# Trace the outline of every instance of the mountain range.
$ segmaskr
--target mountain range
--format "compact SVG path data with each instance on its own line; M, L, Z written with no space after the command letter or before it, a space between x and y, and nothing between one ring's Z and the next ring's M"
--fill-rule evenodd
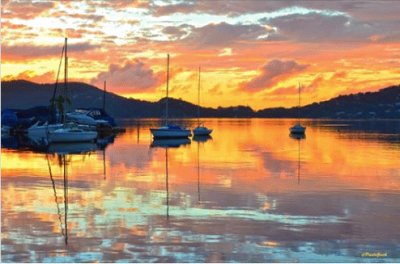
M307 105L300 108L301 117L306 118L385 118L393 119L400 118L400 85L384 88L378 91L338 96L329 100ZM24 109L40 105L49 105L54 89L54 84L40 84L24 80L1 81L1 108ZM151 102L123 97L107 91L106 96L106 111L115 118L158 118L164 116L165 98L155 102ZM267 108L256 111L247 106L217 107L216 108L200 107L201 117L239 117L248 118L252 117L271 118L293 118L298 116L298 107L286 108L282 107L274 108ZM71 82L68 86L68 95L72 102L71 109L85 107L102 107L104 91L87 83ZM197 117L197 105L179 99L169 98L169 117L174 118L184 118Z

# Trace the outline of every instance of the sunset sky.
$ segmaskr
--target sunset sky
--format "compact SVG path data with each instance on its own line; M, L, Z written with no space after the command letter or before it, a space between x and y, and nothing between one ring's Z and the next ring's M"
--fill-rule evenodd
M126 97L155 101L165 95L166 67L166 56L168 52L171 58L170 96L197 103L197 89L198 67L202 67L202 105L213 106L248 105L255 109L279 106L292 106L297 104L297 83L303 84L302 104L329 99L338 95L366 91L374 91L387 86L400 84L400 1L249 1L183 1L179 0L161 1L13 1L1 0L1 15L2 52L1 71L2 80L25 79L41 83L54 82L65 37L68 37L70 81L83 81L102 88L103 81L107 80L107 90Z

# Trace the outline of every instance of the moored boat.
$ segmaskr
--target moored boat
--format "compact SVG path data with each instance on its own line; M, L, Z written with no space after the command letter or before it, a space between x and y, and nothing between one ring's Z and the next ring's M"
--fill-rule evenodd
M297 124L296 124L289 129L291 134L305 134L306 127L302 126L300 123L300 107L301 103L300 98L301 88L299 83L298 92L298 120Z
M198 99L197 116L198 126L194 129L193 130L193 135L196 136L206 136L211 134L213 130L206 127L202 124L200 122L200 73L201 71L199 67L199 71L198 88Z
M186 138L192 135L189 129L183 128L177 125L168 124L168 100L169 78L169 53L167 56L167 67L166 98L166 106L165 121L165 125L161 127L157 128L150 128L150 130L154 138Z

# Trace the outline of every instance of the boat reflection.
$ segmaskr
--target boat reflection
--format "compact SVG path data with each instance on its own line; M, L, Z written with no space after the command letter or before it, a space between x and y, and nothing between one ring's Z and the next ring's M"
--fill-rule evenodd
M160 147L161 148L177 148L181 146L190 144L191 143L190 139L186 138L178 138L174 139L154 139L150 146L152 148Z
M181 146L188 145L191 143L190 139L186 138L177 138L175 139L154 139L150 146L150 148L164 148L165 150L165 176L166 182L165 180L166 196L166 215L168 221L169 219L169 185L168 178L169 180L168 173L168 152L169 148L178 148Z
M193 141L200 142L206 142L213 139L212 138L210 135L203 135L201 136L197 135L193 137Z
M60 155L64 154L83 154L96 151L98 146L94 143L88 142L83 142L79 143L51 143L48 147L47 153L55 153Z

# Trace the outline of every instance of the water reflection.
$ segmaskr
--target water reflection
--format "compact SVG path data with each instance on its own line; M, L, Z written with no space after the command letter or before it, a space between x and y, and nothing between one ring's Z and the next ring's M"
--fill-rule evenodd
M381 133L368 130L344 130L327 126L331 121L307 121L307 139L288 137L287 130L293 120L225 120L211 119L206 122L215 128L213 138L194 138L181 141L153 141L147 129L156 121L142 120L129 125L125 134L89 145L69 146L50 146L46 149L39 149L17 139L2 145L2 262L189 262L366 262L375 260L361 257L362 252L388 252L388 257L379 261L392 262L398 258L400 208L398 202L400 197L399 142L385 139L394 136L397 130Z
M57 213L59 218L60 224L60 228L61 232L65 239L65 245L68 245L68 186L67 163L67 159L64 151L63 154L58 154L57 156L60 162L59 163L60 167L62 167L63 175L63 192L64 198L63 196L64 204L64 226L63 228L62 220L62 216L59 204L59 200L57 194L57 190L55 180L54 180L50 162L48 156L49 155L46 155L49 171L50 178L51 180L54 193L54 198L57 208Z
M306 137L305 134L295 134L291 133L290 136L292 138L296 140L298 144L298 161L297 174L298 184L300 184L300 175L301 165L300 167L301 161L301 148L300 144L302 139L303 141Z

